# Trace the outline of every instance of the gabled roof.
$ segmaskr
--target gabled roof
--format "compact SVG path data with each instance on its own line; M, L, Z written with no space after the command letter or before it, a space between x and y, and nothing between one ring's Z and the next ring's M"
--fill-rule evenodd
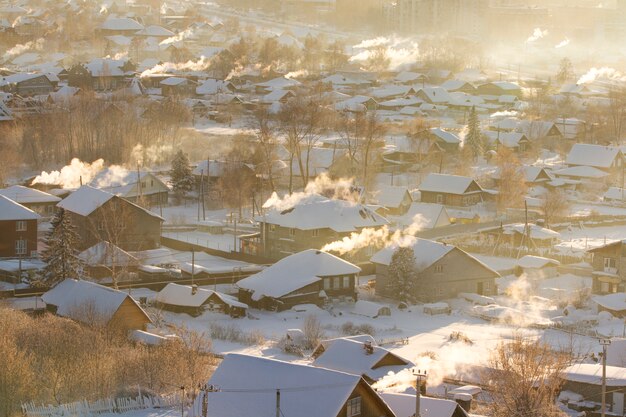
M237 307L244 308L248 307L245 303L241 303L230 296L213 291L197 287L194 295L192 292L193 287L174 283L169 283L156 295L155 300L163 304L174 306L197 308L208 302L209 298L214 294L226 304Z
M145 27L135 20L125 17L117 18L119 17L109 17L101 24L101 29L107 30L128 31L141 31Z
M161 26L154 25L150 25L136 32L137 35L151 36L160 37L171 37L176 35L173 32Z
M449 245L438 242L425 239L417 238L415 242L411 247L413 249L415 261L418 268L418 272L424 270L456 248L452 245ZM374 263L384 265L390 265L393 255L399 247L398 245L391 245L381 250L372 256L371 261Z
M95 188L88 185L83 185L67 197L57 204L57 207L83 216L87 216L113 198L113 194Z
M315 359L312 365L316 367L326 368L358 375L362 375L372 380L377 380L385 376L388 372L392 371L395 373L405 368L413 366L411 362L381 347L375 345L371 345L371 350L366 349L366 344L362 342L354 340L341 338L334 341L326 347L323 353ZM379 364L384 360L389 361L393 361L394 365L384 364Z
M461 142L460 138L456 135L450 132L444 130L440 128L432 128L429 130L431 134L440 139L446 143L451 144L460 144Z
M566 368L563 372L563 379L570 381L594 385L602 385L602 364L577 364ZM626 368L613 366L606 366L606 386L611 387L621 387L626 386Z
M276 412L276 390L281 389L280 407L282 415L290 417L310 417L313 409L316 416L333 417L338 416L352 393L360 385L378 401L380 399L374 390L361 380L360 376L304 365L289 363L271 359L237 354L227 354L207 383L221 387L221 392L200 394L193 405L192 415L202 415L203 396L208 394L208 417L274 416ZM384 414L392 417L393 413L384 402L380 401L380 406L388 412Z
M313 249L309 249L286 257L260 272L237 282L237 286L247 290L253 292L253 299L257 301L264 297L279 298L299 289L319 281L324 277L331 276L356 274L360 272L360 268L340 258L325 252Z
M603 169L610 168L618 157L622 157L620 149L616 147L576 143L571 149L566 159L566 164L570 165L587 166Z
M396 208L400 206L408 193L410 199L410 195L406 187L398 186L387 186L381 188L377 193L375 198L377 203L385 207L392 208Z
M399 82L404 83L412 82L420 80L427 78L427 76L423 74L415 72L405 71L398 73L394 79Z
M74 319L78 321L83 321L91 319L96 319L103 324L108 323L113 317L124 301L128 299L144 314L148 322L150 321L147 315L136 302L127 293L100 285L93 282L81 280L66 279L47 292L43 294L42 299L46 304L52 305L57 307L56 314ZM88 315L94 317L86 317L84 309L88 309Z
M464 416L469 416L456 402L452 400L427 397L422 396L420 400L420 417L443 417ZM393 411L397 417L411 417L415 415L415 394L391 393L381 393L380 395Z
M559 261L552 259L538 256L530 255L526 255L516 261L516 266L523 268L542 268L548 266L556 266L561 265Z
M15 185L4 189L0 189L0 194L20 204L39 203L56 203L62 200L58 197L39 190L19 185Z
M423 93L427 98L430 103L437 104L444 104L449 103L453 100L448 91L440 87L427 87L419 89L418 94Z
M450 224L450 217L444 205L431 203L413 202L406 213L400 218L397 221L399 225L406 227L414 223L415 217L419 215L421 218L421 222L420 227L423 229L431 229L437 226L441 218L445 225Z
M435 192L439 192L451 194L461 195L465 194L472 184L475 184L481 192L481 188L472 178L463 176L445 174L431 173L422 181L419 187L419 191Z
M150 179L156 182L156 185L160 185L163 192L169 189L160 179L150 172L129 170L121 167L112 166L101 171L92 179L89 185L91 186L118 196L127 197L133 197L139 195L138 183Z
M255 84L255 86L262 87L268 89L274 90L278 90L297 86L302 84L299 81L292 79L284 77L278 77L268 81Z
M118 267L126 267L138 264L138 260L130 254L117 246L107 241L102 241L85 250L78 255L79 258L88 265L96 267L101 266L109 268Z
M232 84L228 81L221 80L215 79L207 79L200 84L196 89L196 94L201 95L213 94L222 93L231 93Z
M257 217L257 221L303 230L307 230L328 228L337 232L353 232L365 227L379 227L389 223L386 219L371 208L364 205L343 200L327 198L317 194L313 194L304 198L291 208L284 210L271 210L263 216Z
M40 218L38 214L7 197L0 195L0 221L28 220L36 220Z

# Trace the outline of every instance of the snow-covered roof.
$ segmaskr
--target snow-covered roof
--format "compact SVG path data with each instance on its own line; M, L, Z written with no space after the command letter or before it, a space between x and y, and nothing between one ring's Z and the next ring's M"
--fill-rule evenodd
M460 195L465 194L474 181L472 178L463 176L445 174L431 173L422 181L419 187L419 191L436 192L440 192ZM478 186L479 191L483 190Z
M101 24L101 29L107 30L124 31L133 31L135 32L144 29L144 26L135 20L125 17L109 17Z
M427 268L443 257L455 248L454 246L434 241L418 238L417 238L411 247L414 253L414 257L418 272ZM398 248L397 244L386 247L372 256L371 262L383 265L390 265L393 255Z
M367 317L374 318L385 314L382 314L386 309L389 316L389 307L371 301L363 300L359 300L355 302L354 308L352 312L353 314Z
M66 279L47 292L43 294L42 299L46 304L52 305L57 307L56 314L74 319L78 321L90 320L94 319L104 324L109 322L122 304L127 298L139 308L143 312L140 306L127 293L97 284L93 282L82 280ZM145 318L149 321L147 314Z
M460 144L461 142L460 138L456 135L450 132L444 130L440 128L431 128L430 133L440 139L449 144Z
M297 80L284 77L278 77L268 81L255 84L256 86L261 87L268 89L275 90L279 90L300 85L301 83Z
M583 178L594 179L603 178L609 175L608 173L600 169L590 166L573 166L553 171L553 174L558 177L566 177Z
M622 311L626 312L626 293L622 292L620 293L614 293L603 295L595 296L592 298L595 303L603 307L613 311Z
M263 216L257 217L257 221L262 221L268 223L301 230L307 230L328 228L337 232L353 232L365 227L378 227L388 224L387 219L379 215L370 207L360 204L338 199L330 199L317 194L313 194L304 198L292 207L282 211L274 209L269 211Z
M313 361L312 366L340 371L358 375L364 375L374 380L380 379L390 371L397 372L408 367L414 366L411 362L394 354L388 350L375 345L371 345L371 350L366 349L367 347L365 343L348 339L338 339L326 347L324 352ZM397 364L393 365L378 365L382 360L390 357L393 357Z
M566 368L563 372L563 379L574 382L595 385L602 385L602 364L577 364ZM606 387L626 387L626 368L622 367L606 366Z
M89 266L101 266L109 268L118 267L126 267L138 264L138 261L135 257L117 246L107 241L102 241L98 243L80 253L78 257Z
M464 86L469 85L472 89L474 88L472 84L468 83L467 81L456 79L451 79L444 82L439 86L441 87L448 91L454 91L464 87Z
M125 65L126 61L122 59L96 58L89 62L90 63L85 64L85 68L95 77L108 76L122 76L126 73L120 68Z
M539 240L560 238L560 233L553 230L542 227L535 224L529 224L528 226L531 238ZM518 223L514 224L508 224L503 226L503 234L512 234L516 233L521 234L526 234L526 225L523 223Z
M232 84L228 81L213 79L207 79L200 84L196 89L196 94L200 95L204 95L222 93L229 93L232 91L228 88Z
M552 259L538 256L530 255L526 255L516 261L516 266L523 268L542 268L548 266L556 266L561 265L559 261Z
M321 80L321 82L326 83L330 83L336 86L347 86L364 85L368 85L372 82L355 77L347 77L343 75L339 74L333 74Z
M263 103L270 104L281 100L285 98L286 97L292 96L295 94L291 91L289 90L285 90L278 89L274 90L273 90L269 93L263 96L260 101Z
M429 102L433 104L444 104L452 102L452 98L448 92L444 89L440 87L425 87L420 89L426 96Z
M173 32L161 26L155 25L150 25L136 32L137 35L151 36L158 37L171 37L176 35Z
M571 149L566 159L566 164L571 165L586 166L604 169L610 168L618 156L621 157L620 149L616 147L576 143Z
M420 417L452 417L458 408L461 411L457 415L462 416L467 414L456 402L451 400L426 397L422 396L420 400ZM389 406L397 417L411 417L415 415L415 408L416 404L415 395L398 393L381 393L380 396Z
M87 216L110 200L115 195L95 188L88 185L83 185L67 197L57 204L57 207L83 216Z
M38 214L31 210L25 207L11 199L3 195L0 195L0 221L28 220L36 220L40 218Z
M252 298L258 301L264 297L279 298L306 286L320 281L323 277L332 276L356 274L360 272L360 268L340 258L325 252L313 249L309 249L289 256L258 273L237 282L238 287L254 292Z
M174 86L187 84L189 82L186 78L178 77L168 77L160 82L161 85L170 86Z
M399 207L402 203L405 197L408 193L408 189L406 187L398 186L385 186L376 192L376 202L380 205L390 208L395 208Z
M604 200L611 200L626 201L626 189L623 189L619 187L609 187L609 188L603 196Z
M201 415L204 395L208 395L208 417L236 417L257 415L267 416L276 414L276 390L281 389L280 409L283 415L291 417L310 417L313 409L318 416L338 416L351 395L362 380L359 376L331 370L259 357L236 354L227 354L207 383L220 387L222 392L199 394L193 406L192 415ZM363 383L363 388L377 395L367 384ZM386 407L383 401L380 406Z
M174 306L189 307L199 307L206 303L210 297L214 294L227 305L248 309L247 305L236 300L234 297L211 290L200 288L196 288L196 293L193 294L191 286L181 285L174 283L169 283L156 295L155 300L161 303Z
M19 185L15 185L4 189L0 189L0 195L7 197L16 202L21 204L36 203L56 203L62 200L58 197L39 190Z
M407 71L403 71L403 72L398 73L394 79L399 82L404 83L406 83L416 81L422 79L427 78L426 75L420 73Z
M431 229L440 225L446 225L450 224L450 217L445 207L441 204L427 203L413 202L403 217L396 219L399 225L406 227L414 223L416 216L420 216L420 227L423 229Z

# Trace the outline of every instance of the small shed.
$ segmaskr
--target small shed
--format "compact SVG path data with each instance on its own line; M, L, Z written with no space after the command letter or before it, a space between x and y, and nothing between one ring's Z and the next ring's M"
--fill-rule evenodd
M430 315L447 314L451 314L451 309L448 303L442 302L432 303L424 304L423 308L423 312Z
M390 316L391 312L390 308L376 303L364 300L358 300L355 304L352 314L364 316L372 318L376 318L380 316Z
M245 316L248 306L238 301L233 297L214 291L201 288L194 286L181 285L173 283L169 283L156 295L155 302L158 306L171 311L189 314L194 317L201 315L206 309L210 310L223 312L233 317L238 317Z
M609 312L615 317L622 318L626 318L626 293L622 292L618 292L620 293L615 293L598 296L594 296L592 299L595 304L596 304L598 312L605 311Z
M537 256L527 255L517 260L515 267L517 276L525 275L529 280L539 280L548 278L552 278L558 275L558 267L561 263L558 261L553 259Z

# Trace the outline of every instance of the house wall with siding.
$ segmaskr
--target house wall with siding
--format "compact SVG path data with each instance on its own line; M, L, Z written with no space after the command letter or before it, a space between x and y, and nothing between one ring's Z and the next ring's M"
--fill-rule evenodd
M569 391L577 393L583 396L586 401L601 403L602 399L602 394L601 385L588 384L579 382L569 381L564 381L564 386L560 389L563 391ZM607 387L606 394L607 411L622 416L626 410L626 405L624 410L613 410L613 393L615 392L620 393L626 396L626 386L618 387L610 386L612 387Z
M145 312L127 296L109 322L110 325L130 330L146 330L146 326L150 321Z
M375 394L362 379L351 394L349 400L357 397L361 397L361 412L358 417L395 417L391 410L387 410L382 399ZM337 417L347 417L347 401L337 415Z
M20 256L30 257L32 251L37 251L37 220L26 220L26 231L17 231L17 221L13 220L9 221L0 221L0 257L17 257L19 256L16 252L16 241L20 239L20 238L26 240L26 253Z

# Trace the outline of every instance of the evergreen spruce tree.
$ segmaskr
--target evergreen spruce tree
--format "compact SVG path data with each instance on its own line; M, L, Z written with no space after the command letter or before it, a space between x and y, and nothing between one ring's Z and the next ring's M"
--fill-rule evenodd
M405 302L412 301L415 286L416 274L415 259L413 249L409 247L400 247L393 254L388 270L388 278L387 291L393 296Z
M467 134L465 138L465 146L469 146L472 151L473 156L475 158L482 154L484 150L483 147L482 135L481 135L479 122L475 107L472 107L469 115L468 126L468 130Z
M34 283L47 287L51 287L64 280L69 278L80 279L82 267L78 257L76 247L79 237L69 216L64 209L59 209L55 215L51 223L52 229L47 233L46 240L47 247L42 254L42 259L46 264L39 278L40 282Z
M179 150L172 161L172 167L170 172L172 188L177 195L182 196L183 194L192 190L194 180L188 157L182 150Z

